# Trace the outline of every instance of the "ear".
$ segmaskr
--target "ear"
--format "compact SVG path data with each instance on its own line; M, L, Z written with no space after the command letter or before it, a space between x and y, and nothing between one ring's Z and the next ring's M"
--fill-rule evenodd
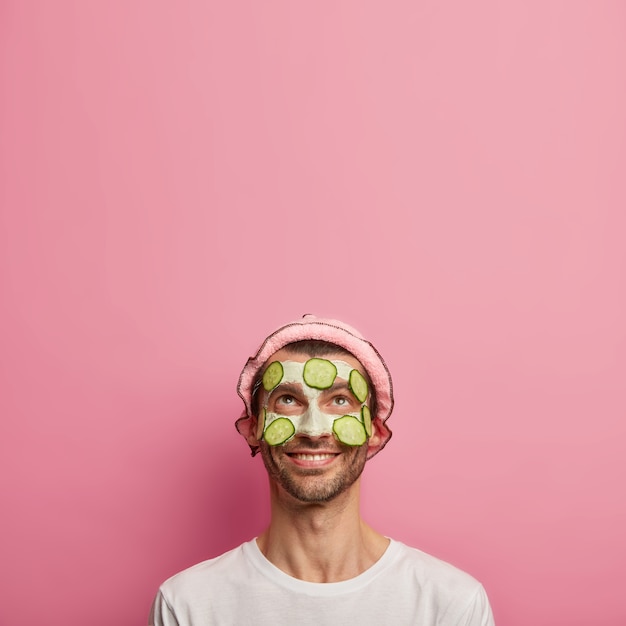
M379 420L375 418L372 422L372 433L367 442L368 448L368 456L371 456L374 452L378 450L383 440L383 438L379 424Z
M257 417L253 415L249 418L249 422L246 431L245 438L248 444L252 446L258 445L258 440L256 435L258 422Z
M258 446L259 442L262 437L263 433L264 419L260 420L256 415L252 415L249 420L249 425L247 433L245 437L249 445L254 446ZM264 408L260 410L264 413Z

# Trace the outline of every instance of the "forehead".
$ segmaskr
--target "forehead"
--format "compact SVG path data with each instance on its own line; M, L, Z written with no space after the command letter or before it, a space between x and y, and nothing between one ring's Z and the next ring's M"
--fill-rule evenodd
M279 361L294 361L303 363L314 357L291 349L289 347L285 347L274 353L267 361L262 369L265 370L272 362ZM343 361L362 374L366 375L365 369L358 360L354 356L340 352L334 352L330 351L321 355L315 355L319 358L331 360Z

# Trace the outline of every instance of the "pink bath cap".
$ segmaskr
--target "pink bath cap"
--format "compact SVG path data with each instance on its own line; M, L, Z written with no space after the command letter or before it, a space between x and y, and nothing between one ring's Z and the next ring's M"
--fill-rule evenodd
M385 423L390 416L393 406L393 393L391 376L387 367L380 354L372 344L363 338L357 330L340 321L321 318L308 314L300 319L285 325L275 331L266 338L255 355L249 358L241 373L236 391L244 402L245 408L241 416L236 422L237 431L246 438L251 434L251 426L253 385L257 374L271 356L277 351L291 343L304 340L320 340L332 343L341 347L353 354L367 371L375 392L377 408L376 415L371 417L376 421L381 437L381 443L374 449L369 451L369 459L383 448L391 437L391 432ZM252 455L256 454L260 446L251 444Z

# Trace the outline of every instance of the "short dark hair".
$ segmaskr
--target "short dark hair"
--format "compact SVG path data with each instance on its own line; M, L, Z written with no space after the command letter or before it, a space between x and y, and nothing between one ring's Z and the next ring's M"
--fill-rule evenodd
M323 340L301 340L287 344L283 347L297 354L319 358L331 355L340 355L356 357L348 350L334 343ZM252 403L253 410L257 416L260 408L258 405L258 391L261 386L265 365L257 372L253 382ZM367 372L365 370L365 375L370 391L370 401L369 406L372 416L375 416L377 407L375 391Z

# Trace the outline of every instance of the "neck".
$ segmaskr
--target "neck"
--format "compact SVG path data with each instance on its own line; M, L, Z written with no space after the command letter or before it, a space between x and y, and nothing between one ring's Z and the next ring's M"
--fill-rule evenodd
M293 577L312 582L336 582L357 576L373 565L383 555L389 541L370 527L361 519L359 511L359 481L328 503L302 503L291 496L271 480L270 484L271 502L271 521L269 527L257 539L258 546L269 561Z

